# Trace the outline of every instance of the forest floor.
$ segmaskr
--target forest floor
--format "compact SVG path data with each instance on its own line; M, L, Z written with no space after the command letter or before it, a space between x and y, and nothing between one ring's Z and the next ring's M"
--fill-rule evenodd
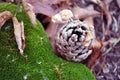
M105 36L103 35L104 33L103 34L104 30L103 32L104 29L106 33L107 29L106 31L106 27L105 25L103 30L102 26L102 24L107 20L103 18L105 17L104 16L96 17L94 18L94 22L96 34L96 37L100 40L104 41L109 40L113 38L116 38L116 41L115 41L113 45L110 44L106 47L103 50L103 56L99 59L95 65L95 69L94 67L93 71L95 75L97 80L120 80L120 41L119 43L120 39L120 4L116 1L118 0L103 0L103 3L107 3L106 6L108 7L110 15L111 15L112 19L112 23L110 25L109 31L110 31L109 35ZM101 10L100 7L94 4L88 2L88 0L85 3L84 0L76 0L77 5L79 5L81 7L85 7L89 5L93 5L95 10L99 11ZM113 46L115 44L117 45ZM109 52L106 52L107 51Z
M103 15L95 17L94 18L94 25L97 39L101 40L103 42L109 41L113 43L107 45L107 46L102 49L102 56L97 61L93 70L93 72L95 75L97 80L120 80L120 0L101 0L102 2L106 7L108 11L105 10L103 6L103 10L100 6L100 4L96 4L92 2L96 1L98 0L75 0L75 2L75 4L84 9L88 7L89 6L93 6L94 10L99 12L103 13ZM45 24L43 22L43 26L45 26L45 30L48 24L49 23ZM4 0L0 0L0 2L2 1ZM70 0L70 1L74 1L74 0ZM36 17L40 17L39 15ZM111 17L111 18L109 17L110 15ZM38 1L40 0L35 0ZM31 0L27 0L29 1ZM54 0L56 1L58 0ZM59 0L58 1L59 3Z
M92 2L96 1L98 0L75 0L75 5L79 6L81 8L85 9L89 7L90 6L91 6L95 9L93 10L96 11L103 13L101 16L94 17L94 25L97 39L98 39L103 42L103 43L108 41L112 42L102 49L102 55L99 60L98 59L95 65L94 69L92 69L92 70L95 75L97 80L120 80L120 0L102 0L103 5L104 4L108 11L105 10L103 6L103 10L100 6L100 4L96 4ZM39 15L38 16L39 20L43 20L40 22L44 21ZM45 27L46 30L46 25L48 24L44 23L43 22L43 26ZM108 17L111 16L111 18ZM47 28L49 27L48 25ZM89 12L88 13L89 15ZM52 41L51 42L52 44Z

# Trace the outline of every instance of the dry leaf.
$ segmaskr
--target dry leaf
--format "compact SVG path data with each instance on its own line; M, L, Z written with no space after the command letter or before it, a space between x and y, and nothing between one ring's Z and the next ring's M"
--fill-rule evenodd
M32 2L39 2L51 5L52 4L57 4L63 1L67 1L65 0L28 0L26 1L31 3Z
M88 40L93 39L93 43L95 39L96 40L95 32L94 28L93 24L94 26L93 18L92 17L88 17L86 18L82 21L89 25L91 31L88 32L86 37L86 41L90 41ZM86 42L85 45L87 45Z
M90 31L88 31L86 37L85 41L89 41L94 38L93 37L93 36Z
M14 27L14 33L15 37L18 47L19 50L21 55L23 55L24 50L25 46L25 42L24 31L24 27L23 22L19 23L16 17L14 17L12 18Z
M88 57L87 62L87 66L92 69L93 69L96 62L102 55L102 54L101 50L103 46L102 42L96 39L93 39L92 43L91 44L90 49L91 47L93 51L92 54Z
M120 0L116 0L119 7L120 9Z
M40 13L45 15L49 17L51 17L56 14L57 10L56 12L51 6L44 3L37 2L34 2L30 3L34 6L35 12L36 13Z
M45 15L49 17L51 17L63 9L70 9L71 8L70 5L74 3L74 0L40 0L42 1L38 0L37 1L35 0L36 1L32 0L27 0L27 2L34 6L35 10L34 8L35 12L35 13L39 13Z
M88 17L84 19L83 22L84 22L90 26L91 32L92 33L88 32L90 33L86 36L86 41L90 39L92 39L91 45L90 48L92 48L93 52L92 53L88 58L86 61L87 66L91 69L93 69L96 62L101 56L102 54L101 50L103 46L102 42L96 39L94 28L93 24L94 25L93 17L92 19L92 17ZM86 43L85 45L87 45Z
M51 0L52 1L52 4L57 4L62 2L66 2L68 5L72 4L74 2L74 0ZM50 1L50 0L49 0Z
M93 39L92 46L92 47L97 48L101 48L102 46L101 42L96 39L94 27L93 24L94 26L93 18L91 17L89 17L85 19L84 18L84 22L89 25L91 30L91 35L89 32L88 37L85 38L89 38L87 39L92 38ZM89 35L90 35L90 36L89 37ZM91 38L91 36L92 36L92 37Z
M75 0L28 0L26 1L30 3L33 2L38 2L49 5L54 5L62 3L67 3L69 5L75 2L73 1Z
M3 11L5 12L0 13L0 30L1 28L7 20L11 18L12 16L11 12L7 11Z
M55 37L58 31L61 27L61 25L60 24L56 24L52 22L49 24L49 26L46 31L47 34L51 42L53 48L56 53L55 46Z
M76 8L75 6L72 10L73 14L76 19L82 19L87 17L96 16L100 15L99 11L98 13L97 11L84 9L76 6Z
M92 2L97 4L97 0L89 0Z
M93 49L93 51L91 55L90 55L86 61L87 66L92 70L93 69L96 62L102 55L102 53L100 49Z
M25 1L27 0L22 0L22 3L24 7L25 12L27 13L29 17L31 22L33 25L34 26L36 26L37 25L35 12L34 11L34 7L30 4Z
M22 48L24 51L25 45L25 41L24 28L24 24L22 20L20 23L21 30L21 34L22 44Z
M102 51L101 51L103 44L102 46L102 42L96 39L94 39L93 43L92 41L92 46L89 47L91 47L93 51L91 55L86 59L88 60L85 60L85 62L90 69L93 69L96 62L102 55Z

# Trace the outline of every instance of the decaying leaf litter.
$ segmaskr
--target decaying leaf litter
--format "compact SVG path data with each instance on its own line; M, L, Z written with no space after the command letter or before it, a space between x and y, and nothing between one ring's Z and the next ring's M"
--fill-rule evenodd
M19 22L17 18L16 19L17 11L18 11L20 6L19 7L19 3L16 9L16 12L13 17L13 14L9 11L5 11L0 13L0 29L1 29L3 25L4 25L7 20L12 19L14 28L14 34L16 42L17 43L20 54L23 55L24 53L25 45L25 41L24 26L24 22L23 21ZM30 19L30 20L34 27L37 25L36 18L35 14L33 10L34 7L30 4L25 1L27 0L22 0L22 3L24 7L25 12L26 12Z
M120 29L119 26L119 22L120 18L119 20L120 15L119 6L116 1L118 1L118 0L115 1L113 0L108 1L110 0L103 1L97 0L83 0L79 1L79 0L78 1L76 0L75 3L76 4L81 8L77 10L79 11L80 9L83 10L79 12L82 14L78 14L77 12L72 12L77 14L77 17L75 18L83 20L85 19L83 18L90 17L92 16L94 23L96 35L97 38L103 42L103 46L106 46L101 50L103 50L102 52L103 56L98 60L97 61L97 62L94 69L93 70L94 74L95 73L97 80L106 79L107 79L111 78L112 80L116 79L120 79L119 78L120 71L119 73L119 57L114 57L114 58L113 61L114 61L114 59L116 59L118 60L118 61L115 61L114 64L115 66L110 66L113 65L113 62L110 62L108 62L113 60L108 56L110 55L111 56L116 56L112 54L117 53L119 53L119 50L114 50L115 47L118 48L119 48L119 40L118 38L120 37L120 33L117 31ZM50 32L50 31L55 30L55 24L54 24L50 22L50 23L46 31L47 31L49 37L50 34L50 39L52 39L51 41L53 42L50 42L54 44L54 41L52 37L51 36L51 35L55 35L55 33L54 32ZM111 69L114 69L114 72L116 69L116 74L115 76ZM70 7L68 8L69 5L66 7L69 9L74 9L74 7ZM92 9L91 7L90 11L88 11L90 7L88 6L92 6L94 8ZM106 53L107 50L109 50L109 53L108 53L104 55L104 53ZM116 42L116 45L117 46L112 47L113 43L114 45ZM96 59L97 58L101 55L96 55ZM58 9L58 13L59 11L59 7L55 12L57 12ZM108 68L108 64L109 66L111 68ZM111 50L114 51L115 52L112 52L111 51ZM104 56L106 57L104 59L103 55ZM101 62L102 62L103 65L101 65ZM57 24L56 27L57 25L59 29L59 27ZM56 13L52 14L54 15ZM110 49L111 47L113 48L111 49ZM95 61L95 59L92 60ZM116 67L117 64L117 69ZM100 60L104 60L102 61ZM113 6L110 6L111 5ZM114 9L111 9L112 8ZM83 12L85 13L82 13ZM53 30L50 30L51 29ZM111 76L113 77L110 77Z
M13 20L14 32L15 37L18 47L19 50L21 55L23 55L25 46L25 40L24 29L24 25L23 21L19 22L18 21L16 17L15 16L11 19Z
M118 80L120 79L119 74L120 76L119 68L120 70L119 55L118 57L119 53L119 50L116 49L119 49L119 44L120 46L119 41L120 33L119 31L115 32L113 28L115 28L119 30L120 30L120 27L118 23L119 23L119 19L120 13L119 4L117 4L117 0L104 0L106 1L102 1L107 7L108 11L107 13L111 14L110 15L107 15L110 16L111 15L112 20L112 23L111 20L111 19L109 19L110 21L105 21L109 18L103 16L99 16L94 18L94 23L96 31L96 35L97 35L96 37L100 39L101 39L105 44L107 40L107 44L110 44L108 45L103 44L107 47L103 48L103 55L97 62L94 69L93 70L96 76L97 80L103 80L101 79L110 80ZM99 6L87 0L85 3L87 4L81 3L83 2L77 1L78 6L79 5L82 4L87 5L88 3L94 6L94 9L98 11L105 12L101 9L103 8L97 7ZM108 23L105 22L109 22L109 31L108 30L109 34L107 35L106 36L104 32L107 32L107 28L106 25L108 25ZM113 17L115 17L116 23L114 22ZM114 24L118 26L116 26L112 25ZM95 1L97 0L93 0L91 1ZM116 44L116 46L113 45Z
M50 1L49 0L44 1L40 0L42 1L27 0L29 3L35 7L35 10L36 14L43 16L42 20L44 23L42 24L49 23L46 30L51 40L51 44L52 42L54 46L54 38L51 36L57 34L53 32L55 28L56 30L60 28L60 25L52 23L50 19L51 17L63 9L67 9L65 8L72 10L74 9L76 5L80 7L81 8L77 10L81 13L82 14L77 14L79 13L74 11L74 16L76 13L77 17L75 18L82 20L83 20L87 19L88 17L92 17L94 22L95 29L96 35L97 38L102 41L104 48L102 49L103 55L97 62L95 66L95 68L93 68L93 72L95 73L97 80L106 79L116 80L120 79L120 73L119 69L120 69L119 50L119 43L120 31L119 33L120 27L119 28L120 22L120 7L119 0L107 0L103 1L97 0L66 0L55 0L55 3L54 0L50 3ZM91 6L94 8L90 8L90 12L89 10L89 6ZM38 19L41 19L41 17L38 17ZM54 26L58 26L57 28ZM108 51L109 53L106 53ZM85 12L83 13L80 12ZM87 18L85 17L87 16ZM106 54L104 54L105 52ZM46 12L47 11L49 12Z
M12 17L12 13L8 11L3 11L5 12L1 12L0 15L0 30L1 28L5 23L6 21Z

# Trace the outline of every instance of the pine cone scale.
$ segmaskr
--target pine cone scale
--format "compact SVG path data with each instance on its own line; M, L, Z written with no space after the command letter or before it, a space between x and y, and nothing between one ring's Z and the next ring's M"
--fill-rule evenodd
M68 60L75 61L75 62L79 62L87 58L92 52L92 51L89 47L91 43L92 39L91 38L89 39L88 37L88 41L86 41L86 37L88 33L89 31L90 33L90 27L86 24L78 20L74 20L72 21L71 21L67 23L64 25L63 26L58 32L57 36L56 37L56 48L58 52L58 54L62 56L64 58Z

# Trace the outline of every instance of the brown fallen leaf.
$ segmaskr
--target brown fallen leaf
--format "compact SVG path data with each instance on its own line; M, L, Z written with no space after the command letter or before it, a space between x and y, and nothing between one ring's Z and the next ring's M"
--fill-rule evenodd
M89 46L92 48L93 52L92 53L84 62L91 70L93 70L95 65L97 61L102 55L102 51L101 50L103 46L102 42L96 39L94 39L93 43L92 41L92 46Z
M40 13L45 15L49 17L51 17L58 12L54 10L51 6L44 3L36 2L32 2L31 4L33 5L35 9L35 13ZM39 7L39 8L38 9L38 7Z
M7 20L11 18L12 17L12 13L8 11L3 11L5 12L1 12L0 15L0 30L1 28Z
M89 56L85 62L86 66L87 65L92 71L94 67L96 62L102 55L102 53L100 49L95 48L94 50L93 48L93 51L91 55Z
M57 22L57 24L52 22L49 24L49 26L46 31L47 35L49 38L53 48L53 49L56 54L55 43L55 37L58 31L61 27L62 24L58 24Z
M120 9L120 0L116 0L119 7Z
M94 25L93 20L93 18L92 17L88 17L84 19L83 22L84 22L90 26L90 28L91 32L88 32L88 35L86 37L86 41L90 40L91 39L96 39L95 34L94 26L92 25Z
M74 0L27 0L27 2L31 4L33 6L34 6L35 13L40 14L42 14L48 17L51 17L63 9L71 9L70 5L74 3Z
M93 69L96 62L102 55L101 48L102 50L103 44L100 40L97 40L95 34L94 28L93 24L94 26L93 18L91 17L87 17L89 18L86 18L82 21L84 22L90 26L91 32L92 33L89 33L86 37L87 41L88 39L92 39L92 40L90 48L92 48L93 52L92 53L87 59L85 62L90 69ZM85 45L87 45L86 43Z
M36 26L37 25L35 12L34 11L34 7L30 4L25 1L27 0L22 0L22 3L24 7L25 12L27 13L29 17L31 22L33 25L34 26Z
M21 55L23 55L24 50L25 46L25 42L24 31L24 27L23 22L19 23L16 17L14 17L12 18L14 27L14 33L15 37L18 47L19 50Z
M73 8L72 11L75 18L76 19L81 19L86 18L92 16L97 16L101 14L102 13L96 12L98 11L84 9L77 6Z
M31 3L32 2L39 2L51 5L52 4L57 4L63 1L67 1L65 0L26 0L26 1Z
M25 45L25 41L24 28L24 24L22 20L20 23L21 30L21 34L22 44L22 48L24 51Z
M51 5L52 4L57 4L62 2L66 2L73 3L75 1L73 0L26 0L26 1L31 3L32 2L39 2Z
M93 48L96 48L101 49L102 45L102 42L97 40L96 37L95 33L94 24L93 17L91 16L87 17L82 21L84 22L90 26L91 33L89 32L90 33L86 36L86 40L93 39L93 42L91 43ZM90 10L94 10L93 6L90 6L86 9ZM92 0L95 1L97 0Z

